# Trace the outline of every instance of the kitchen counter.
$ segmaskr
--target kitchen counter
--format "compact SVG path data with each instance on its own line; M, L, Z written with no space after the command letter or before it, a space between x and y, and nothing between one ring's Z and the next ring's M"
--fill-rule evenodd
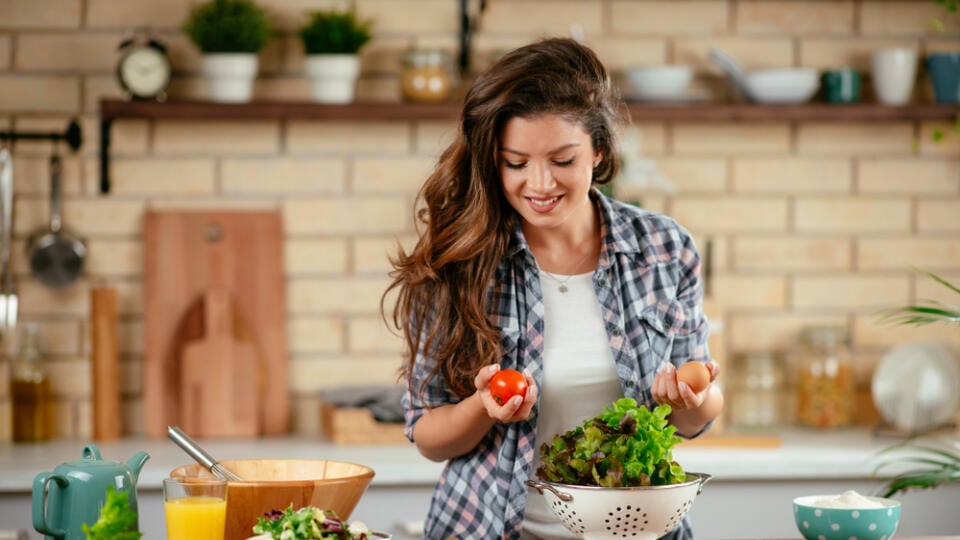
M762 437L767 443L748 447L750 436L739 440L731 434L679 445L673 455L685 469L712 475L690 512L699 540L741 538L798 538L792 515L791 499L801 495L834 494L850 489L872 495L882 482L871 476L878 460L877 453L895 443L898 439L874 436L869 430L846 430L831 432L793 429ZM444 465L421 458L413 445L339 446L308 438L287 437L250 440L203 440L197 441L214 457L221 460L255 458L305 458L357 462L374 468L376 475L351 517L393 533L395 540L413 540L419 535L408 532L427 514L432 489ZM60 441L31 445L0 445L0 529L30 528L30 494L35 474L53 470L58 464L81 458L84 441ZM142 449L150 454L138 480L138 497L145 540L164 538L161 480L174 468L193 461L170 440L127 439L115 442L97 444L104 459L126 460ZM956 501L960 500L960 483L900 496L903 505L901 525L896 538L951 535L960 531L960 514L955 511Z
M712 474L715 481L846 479L868 479L874 470L876 453L894 443L897 439L875 436L865 429L826 432L796 429L778 432L779 444L761 447L729 446L724 437L676 447L674 457L685 469ZM287 437L250 440L198 440L213 457L220 460L258 458L322 459L360 463L375 469L374 486L433 485L441 472L442 464L423 459L412 444L359 446L337 446L315 439ZM51 471L57 464L81 458L84 441L59 440L40 444L0 444L0 492L30 491L34 475L42 471ZM117 442L96 443L104 459L124 461L142 449L151 456L141 473L138 486L148 489L159 489L163 479L174 467L193 462L180 448L167 439L125 439Z

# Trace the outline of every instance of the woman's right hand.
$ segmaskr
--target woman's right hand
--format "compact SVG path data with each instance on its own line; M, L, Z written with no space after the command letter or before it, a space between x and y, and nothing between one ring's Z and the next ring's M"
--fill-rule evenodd
M520 421L528 418L537 399L538 389L531 375L525 369L523 373L528 385L524 397L515 396L502 405L498 404L491 394L489 386L492 378L501 368L497 363L482 368L475 377L476 392L489 417L504 423Z

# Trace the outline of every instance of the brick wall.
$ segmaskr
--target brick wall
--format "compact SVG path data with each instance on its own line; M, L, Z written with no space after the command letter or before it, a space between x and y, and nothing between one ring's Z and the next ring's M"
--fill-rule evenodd
M16 146L16 208L14 266L22 300L22 320L39 322L57 395L60 436L90 437L89 287L105 283L119 288L125 434L140 435L142 335L141 218L145 208L280 208L285 218L290 378L294 432L317 432L316 391L336 385L391 382L399 362L399 342L379 321L378 299L387 281L386 253L397 237L406 243L413 237L410 200L454 127L444 122L325 123L321 122L116 122L113 129L112 193L98 194L98 99L122 95L113 75L117 45L130 29L149 24L168 45L177 74L169 92L175 97L203 97L199 54L178 29L190 5L190 0L0 0L0 129L59 132L74 115L83 119L85 142L80 152L65 161L65 222L89 240L89 273L78 285L54 292L31 279L23 253L27 236L47 221L47 143L22 142ZM639 123L639 148L674 185L674 192L620 186L621 194L672 215L713 246L713 291L726 333L727 352L791 348L802 326L826 322L845 325L852 333L862 383L888 347L909 339L939 336L960 345L960 332L947 328L908 329L877 326L873 312L880 307L943 294L909 269L915 265L960 279L960 144L932 142L929 123ZM710 46L720 46L751 68L789 65L868 68L871 49L902 44L926 51L958 48L956 20L947 20L947 33L932 30L928 21L941 9L931 1L800 1L493 0L475 40L474 65L482 69L495 54L544 34L568 34L577 26L615 72L633 63L685 62L698 68L695 90L724 98L727 88L704 54ZM455 0L355 0L360 13L376 18L376 37L364 50L359 100L398 100L397 68L402 50L415 43L456 49L458 16ZM256 97L266 99L308 99L296 31L306 9L333 1L264 0L282 33L262 53ZM921 76L915 99L930 100L929 86Z

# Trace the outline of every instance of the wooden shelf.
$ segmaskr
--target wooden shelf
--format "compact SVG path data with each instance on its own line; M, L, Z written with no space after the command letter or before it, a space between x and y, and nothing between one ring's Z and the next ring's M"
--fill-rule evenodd
M794 122L816 121L845 122L910 121L954 121L960 114L960 105L939 105L929 104L898 106L890 106L873 103L843 104L814 103L777 105L769 104L725 103L657 104L634 102L628 102L633 122L654 121L681 122Z
M381 103L373 102L336 105L289 101L255 101L247 103L221 103L201 101L171 101L167 102L103 100L100 105L101 117L105 119L133 118L202 120L207 119L287 119L347 121L445 120L456 119L460 109L460 103ZM737 103L692 103L668 104L627 101L633 121L717 122L812 121L864 121L953 120L960 112L960 105L926 105L888 106L877 104L862 104L836 105L821 103L813 103L790 105L768 105Z
M109 193L109 153L111 124L114 120L135 118L158 120L265 120L366 121L456 120L460 112L460 103L380 103L372 102L337 105L290 101L255 101L247 103L225 103L180 100L163 102L105 99L100 102L100 143L101 193ZM817 103L786 105L765 105L741 103L687 103L669 104L628 101L627 105L633 122L800 122L811 121L852 122L907 121L955 121L960 115L960 105L928 105L888 106L871 103L840 105Z
M355 103L336 105L289 101L256 101L245 103L224 103L201 101L172 101L164 102L142 101L102 100L100 106L101 119L139 118L154 119L218 120L228 119L245 120L292 120L363 121L432 120L456 119L460 104L449 103L429 104L387 103Z

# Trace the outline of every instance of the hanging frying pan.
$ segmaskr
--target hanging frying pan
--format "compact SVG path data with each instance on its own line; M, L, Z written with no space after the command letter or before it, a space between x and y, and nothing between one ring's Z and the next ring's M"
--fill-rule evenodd
M50 221L49 228L44 228L31 235L27 247L31 271L38 280L51 287L58 288L72 284L83 272L87 250L85 244L78 238L62 227L61 216L61 187L60 183L62 168L60 157L55 154L50 157Z

